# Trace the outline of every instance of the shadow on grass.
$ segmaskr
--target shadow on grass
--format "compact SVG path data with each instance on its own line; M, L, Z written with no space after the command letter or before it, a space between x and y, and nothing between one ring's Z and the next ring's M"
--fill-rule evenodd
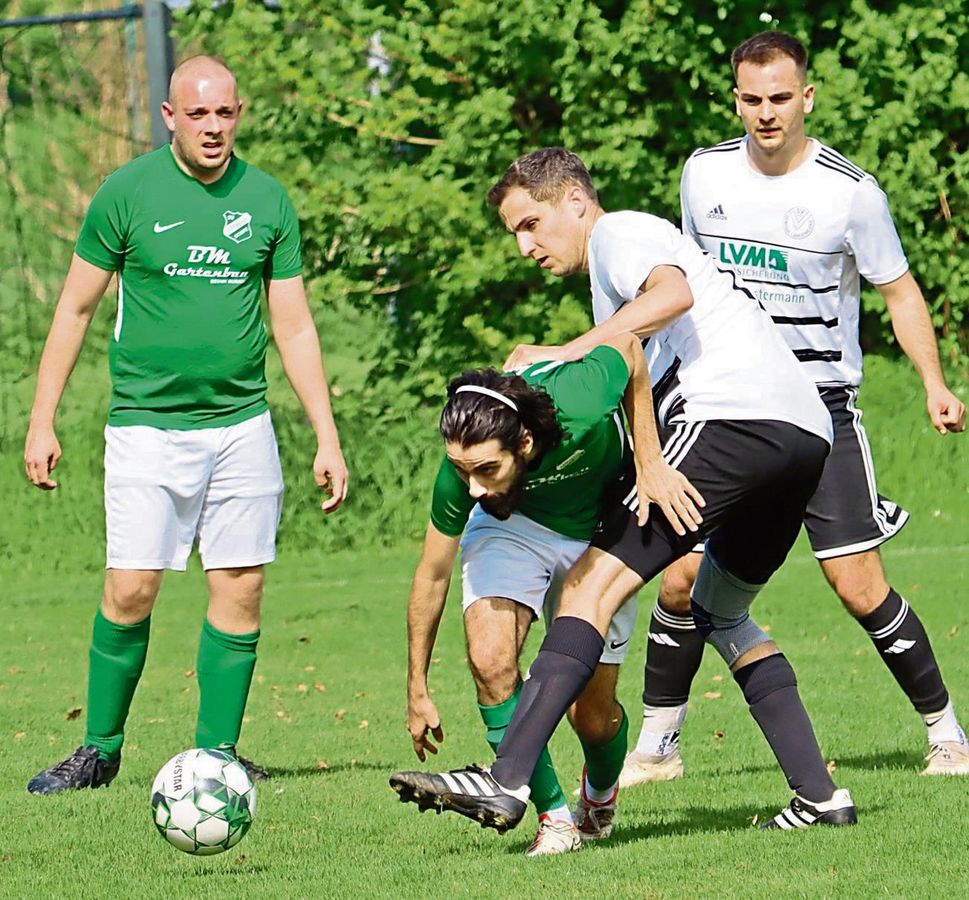
M223 878L234 877L247 877L270 870L270 866L263 863L254 863L246 861L243 856L234 861L232 866L228 868L223 866L211 867L201 864L194 869L192 873L193 877L219 876Z
M390 774L395 770L391 763L383 762L358 762L354 763L338 763L322 768L315 765L289 768L271 768L272 780L285 777L325 777L346 772L359 771L378 771Z
M888 769L918 774L924 767L924 756L916 751L900 751L878 752L835 757L838 768L871 771Z

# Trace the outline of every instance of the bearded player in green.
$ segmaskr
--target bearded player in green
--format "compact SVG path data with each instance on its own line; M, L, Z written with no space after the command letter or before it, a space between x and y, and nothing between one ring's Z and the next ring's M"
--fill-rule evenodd
M109 176L90 203L42 356L24 455L27 477L41 489L55 489L51 474L62 453L54 431L55 413L96 308L113 275L117 273L118 309L109 354L113 387L105 436L105 488L107 567L102 605L95 618L91 645L86 732L82 747L29 781L28 791L41 794L107 785L118 772L128 710L145 661L151 613L165 569L182 570L197 539L210 597L198 650L199 709L195 745L235 752L256 657L264 565L273 560L283 487L277 447L265 397L266 332L259 305L264 283L274 337L286 373L318 438L313 477L327 495L322 510L334 511L345 499L347 475L331 410L318 338L303 290L299 222L280 183L232 154L241 105L232 71L210 57L193 57L175 69L162 111L174 142L136 159ZM267 774L246 760L251 775Z
M639 339L626 333L597 348L577 363L536 363L518 375L486 370L468 372L450 383L440 426L446 452L434 486L430 520L408 603L408 728L420 760L444 738L440 717L428 691L428 670L455 560L460 546L464 617L469 662L488 743L497 749L517 705L521 687L518 658L531 624L540 613L552 620L566 573L589 545L606 495L636 493L619 407L624 403L631 422L652 417L650 384ZM574 820L545 749L529 783L539 819L538 833L525 855L544 856L577 850L583 841L609 837L616 808L617 784L626 748L627 718L615 695L616 679L636 619L635 604L627 604L612 621L597 671L568 715L584 749L585 764ZM697 528L692 514L703 500L677 471L663 468L643 474L641 493L658 503L679 533Z

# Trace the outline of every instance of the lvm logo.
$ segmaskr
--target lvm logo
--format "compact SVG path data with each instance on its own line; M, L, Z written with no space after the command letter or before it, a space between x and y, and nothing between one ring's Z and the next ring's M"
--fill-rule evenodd
M733 267L746 267L778 272L788 272L788 255L780 249L758 244L746 243L736 243L729 241L720 241L719 260Z
M193 263L203 263L209 265L227 265L231 262L229 252L216 246L194 245L187 246L188 254L188 262Z

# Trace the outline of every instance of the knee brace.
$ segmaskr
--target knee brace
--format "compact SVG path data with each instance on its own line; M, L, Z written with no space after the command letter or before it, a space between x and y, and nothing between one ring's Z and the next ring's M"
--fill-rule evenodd
M749 608L762 586L747 584L720 569L707 550L703 557L691 595L691 610L698 630L730 666L751 649L770 640L768 636L749 616Z

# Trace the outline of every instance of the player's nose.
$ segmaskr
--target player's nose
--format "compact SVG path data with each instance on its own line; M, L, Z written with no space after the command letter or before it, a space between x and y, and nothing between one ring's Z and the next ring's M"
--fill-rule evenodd
M486 495L488 490L472 476L469 480L469 492L472 498L477 500Z
M536 245L534 239L526 232L521 233L517 233L516 238L520 254L524 257L528 257L532 255Z

